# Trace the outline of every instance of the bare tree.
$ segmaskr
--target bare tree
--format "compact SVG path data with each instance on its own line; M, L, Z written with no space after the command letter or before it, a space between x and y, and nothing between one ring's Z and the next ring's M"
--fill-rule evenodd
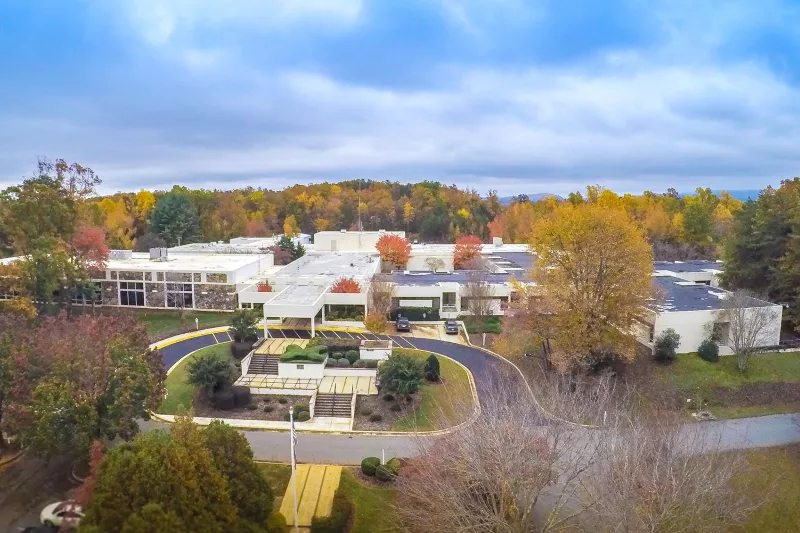
M438 257L430 257L425 260L425 264L432 272L436 272L444 269L445 265L444 261Z
M395 293L394 284L385 276L378 274L371 279L368 291L368 313L375 314L386 317L392 308L393 300Z
M471 423L456 431L435 439L417 438L418 450L397 479L397 510L399 519L409 531L454 533L470 532L517 533L536 531L555 531L567 529L586 508L578 494L579 480L590 464L585 458L595 456L596 438L575 438L574 429L564 424L554 424L531 401L530 393L518 375L495 376L482 398L480 415Z
M749 468L742 452L727 451L721 440L722 434L705 425L688 425L680 423L678 418L667 421L661 412L657 418L639 418L617 417L612 425L604 429L605 437L599 443L598 454L591 469L581 483L586 498L593 503L592 516L584 526L589 528L623 533L656 532L663 533L724 532L745 519L765 499L764 493L756 496L733 483Z
M743 453L728 450L715 426L681 424L679 417L668 421L661 412L654 416L638 416L607 375L590 386L564 381L564 376L538 383L533 395L516 373L491 377L481 392L481 410L475 421L439 438L417 437L417 451L398 476L396 510L400 521L407 531L456 533L471 532L514 533L566 531L603 531L627 533L721 532L740 522L768 496L749 492L739 476L749 468ZM579 427L570 420L599 424L597 428Z
M481 330L484 326L486 317L492 313L492 297L494 293L492 286L489 283L488 272L484 270L469 270L466 274L467 282L463 285L462 299L466 299L466 309L472 316L475 323Z
M727 344L732 350L736 356L739 370L743 372L747 369L749 358L758 347L770 344L770 335L774 334L775 328L780 328L780 311L778 307L756 298L746 291L739 290L728 293L727 297L723 299L723 309L716 314L716 321L727 329L727 339L723 333L721 339L714 339Z

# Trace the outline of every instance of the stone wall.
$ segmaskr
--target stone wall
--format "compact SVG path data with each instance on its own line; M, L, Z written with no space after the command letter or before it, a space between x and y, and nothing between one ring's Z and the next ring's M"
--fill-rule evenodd
M194 304L196 309L206 309L231 310L235 309L235 285L219 285L197 284L194 288Z
M124 280L143 281L143 272L129 271L120 271L118 275L119 275L119 280Z
M171 282L192 282L192 277L191 273L166 272L166 281Z
M163 283L145 283L146 305L150 307L164 307L166 295L165 287Z
M206 276L206 281L209 283L227 283L227 274L223 273L208 273Z
M115 281L100 281L101 288L102 302L103 305L119 305L118 296L118 283Z

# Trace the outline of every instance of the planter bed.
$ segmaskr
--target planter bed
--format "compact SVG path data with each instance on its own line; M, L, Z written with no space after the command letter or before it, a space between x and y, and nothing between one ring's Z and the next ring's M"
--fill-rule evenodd
M397 420L401 419L409 415L418 409L422 401L420 393L415 393L411 398L411 402L392 400L394 401L387 401L383 399L382 395L358 395L356 403L355 417L353 429L357 430L378 431L389 431ZM382 415L382 420L373 422L368 419L375 413ZM399 411L392 411L390 407L394 404L399 404L403 408ZM370 415L365 415L361 413L366 409L371 411Z
M227 418L233 419L254 420L284 421L286 416L289 412L293 397L276 395L253 395L250 405L254 405L256 409L249 409L242 407L226 410L215 409L204 393L200 392L194 397L194 415L200 417ZM311 396L305 396L302 402L297 402L297 397L294 397L295 402L308 406ZM274 409L270 412L263 411L266 405L271 405ZM279 398L284 398L288 401L283 404L279 403Z

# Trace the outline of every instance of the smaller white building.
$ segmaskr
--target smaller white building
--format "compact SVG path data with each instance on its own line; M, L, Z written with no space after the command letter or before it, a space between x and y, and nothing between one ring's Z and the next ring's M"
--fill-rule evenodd
M731 293L718 287L718 276L721 272L721 263L709 261L689 261L685 262L654 262L653 284L657 297L647 306L644 322L639 325L637 336L641 343L653 349L655 339L670 327L680 335L681 341L677 353L695 353L703 341L710 338L717 342L720 355L729 355L733 353L729 345L729 324L724 316L725 300ZM772 320L756 341L757 346L777 346L780 342L782 309L780 305L752 298L750 302L752 311L765 307L772 308Z
M376 243L383 235L391 234L405 238L405 231L387 231L383 230L375 231L352 231L343 230L339 231L325 231L314 233L313 249L316 251L335 251L376 252Z

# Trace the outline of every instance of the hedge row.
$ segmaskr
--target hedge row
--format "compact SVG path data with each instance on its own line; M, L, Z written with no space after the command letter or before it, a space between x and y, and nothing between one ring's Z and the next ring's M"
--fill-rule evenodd
M343 533L345 532L353 512L353 505L338 489L334 497L331 515L327 517L312 517L311 533Z
M400 307L390 310L390 316L391 320L396 321L398 314L412 321L439 321L440 319L439 310L434 308L424 307Z

